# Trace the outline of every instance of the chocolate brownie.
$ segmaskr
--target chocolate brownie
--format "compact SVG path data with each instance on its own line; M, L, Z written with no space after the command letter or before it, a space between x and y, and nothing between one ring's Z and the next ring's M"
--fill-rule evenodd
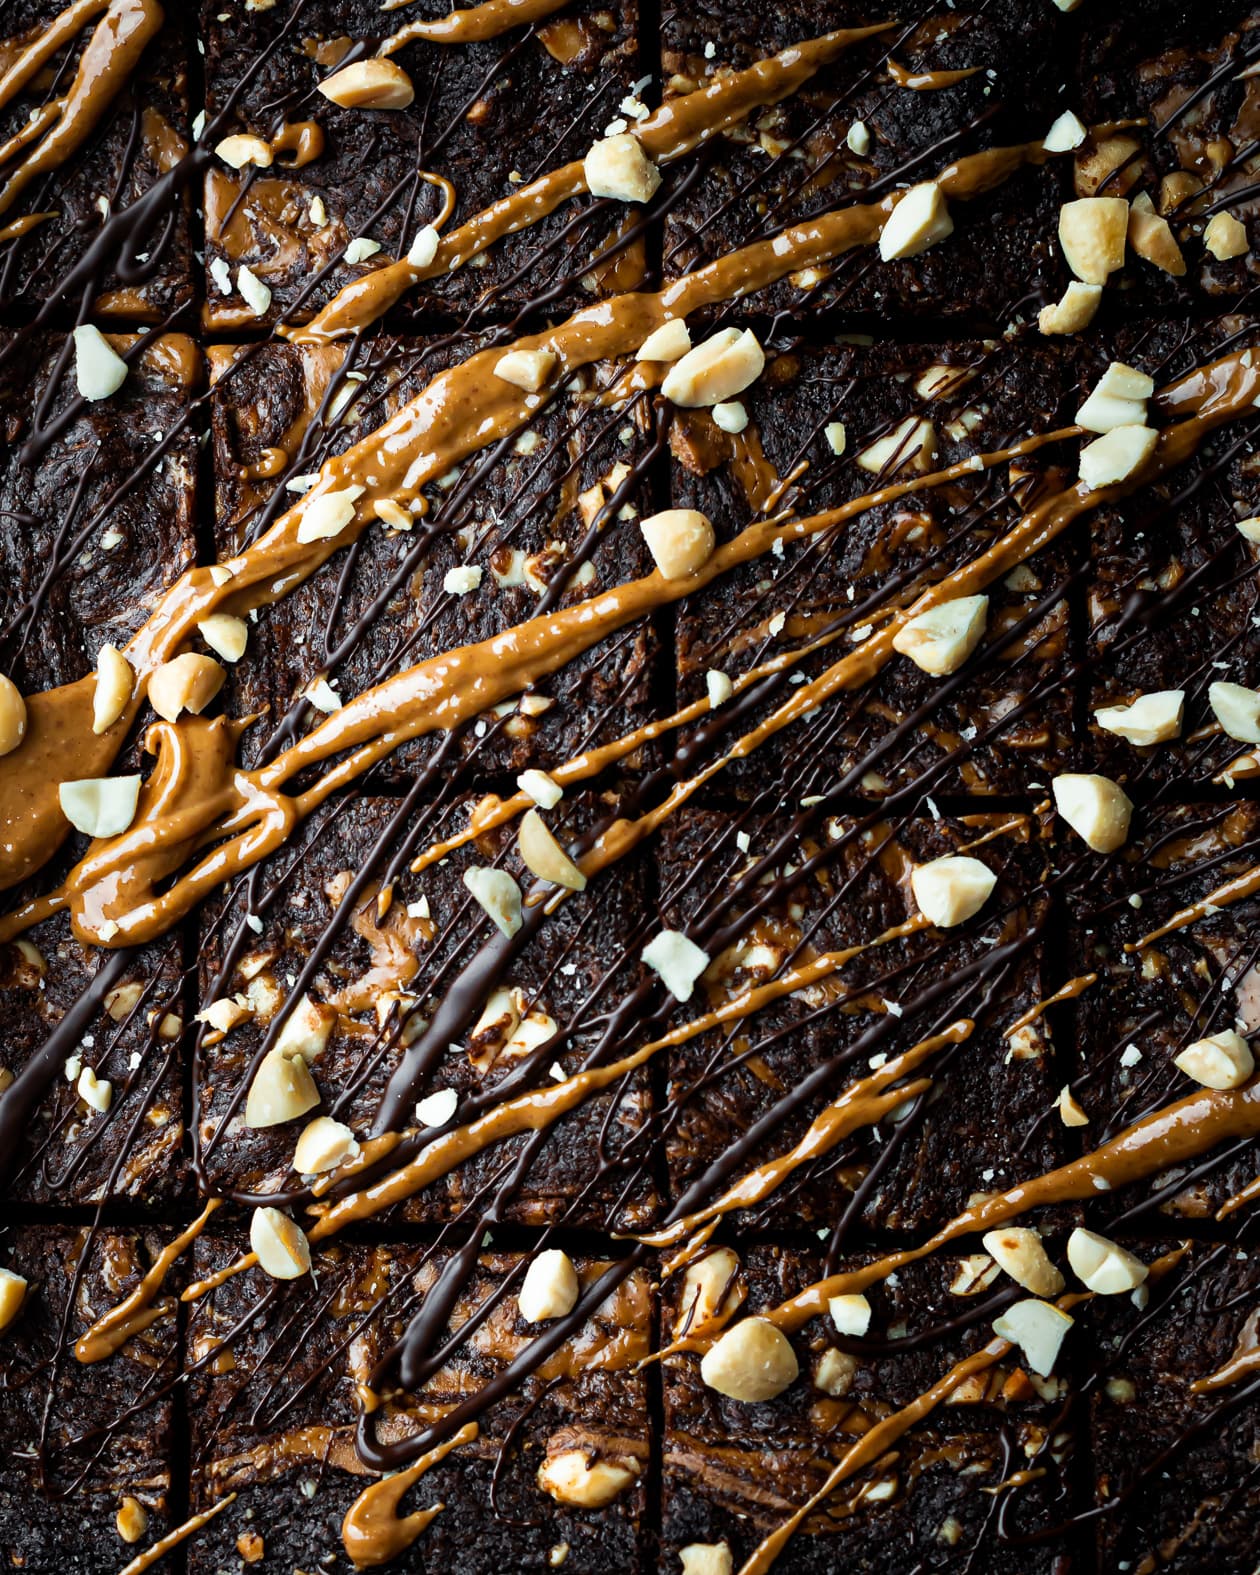
M87 403L78 392L73 341L60 335L23 339L0 337L0 415L5 439L0 473L0 666L24 693L71 681L93 670L102 643L123 647L148 615L154 600L194 559L196 444L187 419L201 369L200 352L189 337L170 333L143 344L131 336L111 336L110 344L127 358L129 371L120 389L107 399Z
M228 1281L192 1308L189 1348L207 1362L192 1378L193 1502L202 1509L238 1495L190 1546L189 1575L206 1575L242 1559L261 1575L301 1568L348 1568L342 1545L342 1518L373 1480L355 1455L356 1385L361 1394L438 1279L447 1255L418 1247L333 1246L317 1253L314 1274L283 1284L252 1270ZM648 1285L641 1274L621 1284L577 1337L562 1345L534 1375L487 1400L478 1436L426 1471L399 1508L402 1515L436 1504L443 1508L398 1562L400 1568L441 1567L456 1575L562 1566L588 1575L649 1569L641 1548L651 1434L643 1380L633 1365L650 1351ZM449 1319L450 1351L426 1381L409 1388L393 1380L371 1420L374 1434L385 1442L405 1441L497 1383L505 1367L549 1326L527 1323L516 1305L526 1261L514 1253L482 1254ZM605 1505L588 1508L548 1494L538 1475L547 1462L574 1452L620 1473L621 1487ZM228 1264L243 1248L243 1238L228 1236L198 1243L196 1267L201 1273ZM603 1264L579 1257L575 1266L585 1288L599 1278Z
M887 31L847 50L788 99L755 112L746 122L711 141L699 178L685 183L667 213L664 244L667 275L680 275L735 249L842 206L879 200L899 186L934 178L953 161L997 145L1017 145L1044 136L1056 114L1062 77L1055 12L1039 0L996 6L927 0L887 13L855 0L823 7L806 0L788 0L769 11L741 0L706 0L665 8L661 22L666 95L686 92L830 29L888 23ZM753 309L810 312L831 309L886 317L981 317L1002 324L1026 297L1059 296L1066 274L1054 238L1059 204L1067 194L1068 172L1053 164L1020 170L991 194L949 205L955 231L944 243L917 256L884 263L866 246L824 266L807 268L749 297Z
M1235 876L1254 867L1260 844L1260 809L1249 800L1139 810L1126 846L1109 857L1088 852L1068 832L1058 851L1055 876L1070 911L1070 974L1099 976L1077 999L1065 1043L1073 1047L1070 1086L1090 1122L1082 1130L1088 1147L1095 1147L1151 1111L1194 1093L1199 1086L1175 1066L1172 1059L1198 1038L1236 1027L1249 1036L1260 1027L1260 974L1256 967L1256 898L1248 897L1208 912L1133 952L1127 951ZM1205 1220L1256 1171L1253 1143L1245 1141L1212 1148L1198 1163L1171 1167L1145 1183L1093 1201L1106 1217L1136 1217L1147 1227L1164 1215Z
M648 508L647 474L655 448L650 407L641 394L605 400L617 369L601 364L576 374L515 438L470 459L429 489L430 512L410 533L373 525L347 553L334 555L314 577L257 620L249 658L234 677L233 708L245 714L270 707L269 718L245 735L245 758L250 760L297 703L297 718L321 719L300 697L324 674L334 693L321 702L326 709L441 651L486 639L555 607L569 606L652 568L637 521ZM325 458L350 446L481 343L381 338L348 365L339 348L274 345L237 352L213 348L217 547L221 559L236 552L288 503ZM479 783L498 773L557 762L647 721L658 642L649 619L641 619L595 645L518 702L506 702L463 730L459 747ZM439 733L403 745L381 768L386 776L430 770L445 741Z
M1260 17L1250 0L1153 0L1142 7L1140 27L1126 5L1107 0L1080 13L1080 114L1097 131L1075 156L1075 194L1121 197L1167 223L1144 245L1141 230L1130 227L1127 265L1110 280L1127 307L1179 312L1209 296L1220 307L1254 289L1257 231L1255 188L1259 174L1260 90L1249 73L1260 41Z
M1232 763L1252 751L1220 729L1211 701L1213 684L1224 682L1253 687L1260 683L1260 636L1256 590L1257 546L1238 527L1260 511L1260 417L1210 436L1175 473L1096 513L1091 527L1087 649L1089 740L1085 752L1100 770L1136 790L1184 797L1226 776ZM1239 315L1191 328L1179 321L1144 323L1114 338L1115 357L1146 372L1162 387L1231 351L1260 346L1260 334L1251 318ZM1117 719L1097 713L1128 705L1143 694L1179 690L1184 710L1178 735L1153 744L1135 743L1114 731Z
M926 1275L916 1266L893 1286L871 1290L870 1332L860 1339L839 1335L829 1316L812 1319L791 1340L800 1375L776 1398L752 1404L728 1398L702 1381L695 1355L670 1355L664 1362L663 1537L670 1569L685 1549L726 1544L736 1568L823 1484L851 1447L992 1337L989 1324L1009 1298L978 1286L974 1265L944 1258ZM837 1569L884 1572L976 1567L1005 1571L1060 1571L1069 1567L1062 1542L1020 1541L1055 1524L1071 1506L1070 1380L1028 1374L1013 1355L968 1379L918 1427L891 1441L872 1463L853 1473L810 1515L774 1560L774 1570L813 1575ZM789 1248L754 1248L742 1253L715 1323L760 1313L795 1294L822 1274L818 1256ZM695 1296L681 1275L666 1293L667 1328L695 1328ZM1009 1479L1022 1468L1027 1479L1015 1486Z
M949 345L796 347L773 356L763 377L740 398L749 423L741 434L724 433L706 410L675 410L670 432L673 502L706 513L723 542L759 518L818 514L884 488L1072 423L1073 353L1026 343L968 341ZM989 585L986 636L958 677L942 680L895 654L872 681L849 688L724 770L722 779L752 793L770 770L809 780L814 793L837 788L879 796L917 782L936 792L1020 792L1068 766L1073 757L1070 640L1065 591L1075 556L1069 536ZM908 606L927 586L975 559L1013 527L1034 498L1064 484L1073 454L1056 444L869 508L826 531L734 569L683 603L677 614L677 666L683 699L704 697L710 670L733 679L787 652L807 654L715 719L723 748L792 697L792 686L860 650L890 604Z
M275 150L271 163L236 170L220 159L206 175L207 326L219 332L309 317L344 285L407 253L417 230L444 211L443 180L451 199L450 231L553 167L582 158L610 123L638 113L637 9L634 0L566 6L564 15L478 43L414 39L389 54L414 88L414 101L402 108L342 107L319 92L359 40L392 38L393 30L443 17L448 7L430 0L384 19L376 0L329 0L224 11L219 0L204 0L208 115L223 110L234 87L232 131L258 136ZM407 302L429 312L509 317L539 300L570 310L598 295L636 287L643 275L643 249L625 205L582 196L410 295ZM270 305L259 313L240 295L238 269L244 265L271 291ZM345 256L357 239L376 247L359 262Z
M795 1168L763 1204L735 1217L757 1226L856 1224L918 1232L944 1222L977 1194L999 1190L1056 1164L1062 1139L1042 1118L1055 1090L1055 1052L1041 1023L1021 1023L1039 995L1041 946L1048 910L1038 882L1037 827L1024 815L885 821L746 813L690 812L667 830L662 851L662 898L665 923L684 930L713 957L700 996L679 1014L690 1018L825 954L860 948L841 969L763 1008L753 1017L702 1033L670 1052L670 1180L677 1199L730 1150L739 1160L719 1173L719 1190L795 1144L841 1089L962 1019L975 1020L975 1031L959 1044L944 1044L915 1071L915 1093ZM929 925L898 932L917 912L908 879L917 864L969 850L997 876L997 887L975 918L945 934ZM710 1175L698 1201L710 1202L715 1182Z
M67 7L61 0L10 0L0 17L0 55L7 74L0 95L0 145L4 150L4 178L0 198L0 306L34 308L68 291L61 304L69 320L85 297L98 315L156 323L192 300L192 262L186 198L180 185L170 185L171 200L140 221L134 205L180 165L190 146L186 45L178 26L163 25L162 7L150 3L108 8L103 5ZM105 263L94 265L89 254L108 227ZM81 264L87 271L67 290L68 276Z
M1232 1243L1136 1241L1124 1244L1150 1267L1149 1279L1134 1294L1102 1296L1078 1311L1078 1345L1088 1353L1098 1568L1139 1570L1157 1559L1159 1568L1180 1572L1250 1568L1260 1556L1253 1516L1248 1512L1257 1470L1256 1309L1260 1288L1254 1251Z
M5 1270L27 1281L20 1311L3 1333L4 1382L0 1386L0 1413L7 1442L0 1465L0 1553L7 1568L35 1572L74 1571L76 1575L115 1575L144 1547L162 1537L178 1521L183 1482L173 1480L173 1382L179 1369L174 1303L168 1295L155 1305L160 1313L108 1359L84 1364L75 1357L75 1341L135 1289L166 1241L159 1230L78 1229L47 1225L7 1229L0 1241L0 1260Z
M122 953L87 952L71 933L67 916L60 914L37 924L15 941L0 944L0 1011L5 1027L0 1042L0 1085L7 1091L18 1077L36 1079L36 1099L18 1130L20 1145L10 1161L5 1184L14 1200L62 1206L124 1200L167 1205L187 1195L183 1098L185 1005L182 996L182 937L178 931L163 941Z
M598 1051L605 1060L624 1053L600 1022L642 979L638 951L649 935L641 874L634 860L529 923L511 950L462 879L473 867L503 869L529 890L512 827L486 833L417 876L407 873L412 856L467 826L472 800L416 809L408 800L349 798L313 818L284 853L207 922L202 941L202 999L233 999L245 1013L224 1035L208 1027L198 1061L197 1086L202 1163L213 1186L256 1195L297 1183L291 1169L297 1136L316 1111L280 1125L251 1128L242 1095L255 1057L278 1041L282 1053L302 1049L328 1112L366 1139L388 1085L402 1090L390 1120L395 1127L426 1127L415 1103L453 1089L462 1103L432 1125L462 1124L496 1103L491 1092L510 1077L514 1090L549 1087ZM588 1100L531 1144L537 1154L510 1189L505 1217L541 1224L564 1215L577 1223L640 1223L649 1216L651 1175L643 1148L629 1143L647 1113L647 1079L641 1073L611 1093ZM405 1211L414 1219L449 1219L470 1205L490 1209L509 1161L522 1158L526 1138L494 1144L411 1199ZM562 843L612 817L616 807L587 796L568 798L545 818ZM601 1185L593 1185L601 1158L611 1166ZM429 1068L408 1080L402 1062ZM389 912L379 914L381 888L390 892ZM497 951L502 960L477 982ZM231 972L219 980L230 952Z

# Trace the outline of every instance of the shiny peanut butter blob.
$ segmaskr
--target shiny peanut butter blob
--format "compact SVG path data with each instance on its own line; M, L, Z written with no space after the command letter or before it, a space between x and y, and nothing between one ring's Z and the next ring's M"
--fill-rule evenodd
M76 0L19 53L0 78L0 108L6 105L33 80L57 51L70 42L86 24L100 17L81 56L75 75L64 96L41 108L27 129L33 147L0 186L0 216L9 210L32 181L64 164L87 139L118 92L126 83L144 49L163 22L163 8L153 0Z

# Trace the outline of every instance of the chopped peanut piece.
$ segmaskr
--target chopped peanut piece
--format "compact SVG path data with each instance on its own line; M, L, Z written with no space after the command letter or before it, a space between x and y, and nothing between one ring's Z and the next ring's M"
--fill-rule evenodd
M799 1365L795 1352L784 1334L774 1325L762 1318L750 1317L743 1319L725 1332L705 1354L701 1362L701 1378L707 1386L737 1401L755 1402L768 1400L783 1392L798 1377Z
M918 908L930 922L942 928L953 927L974 916L984 905L996 884L996 876L982 861L967 855L947 855L918 866L911 872L911 886Z
M297 1279L309 1272L311 1267L310 1246L305 1234L295 1222L279 1210L271 1207L254 1209L250 1227L250 1243L261 1267L270 1277L282 1280Z
M1192 1043L1173 1058L1174 1064L1184 1073L1202 1086L1220 1090L1238 1088L1248 1081L1255 1069L1254 1057L1248 1042L1234 1030L1223 1030Z
M939 603L921 614L908 620L893 636L893 648L910 659L922 670L934 676L946 676L958 670L976 649L984 635L987 620L988 598L982 594Z
M0 674L0 756L6 755L18 747L25 735L27 722L27 712L24 698L14 683L6 676Z
M584 159L584 171L588 190L593 196L640 203L648 201L660 186L661 178L659 169L645 154L639 141L630 132L621 132L595 143Z
M1123 197L1085 197L1063 204L1060 210L1059 237L1061 248L1070 268L1085 283L1103 285L1110 274L1124 265L1130 206Z
M1121 787L1109 778L1097 774L1065 773L1052 779L1052 789L1057 812L1091 849L1100 853L1112 853L1123 845L1127 839L1133 805Z
M1063 1290L1065 1282L1062 1274L1050 1260L1038 1233L1031 1228L1007 1226L987 1233L982 1238L985 1249L1006 1273L1024 1288L1039 1296L1054 1296Z
M339 70L318 84L318 91L327 99L341 107L379 110L405 108L414 101L414 89L410 76L390 58L370 58L353 62Z
M1144 1263L1111 1240L1094 1232L1078 1227L1070 1235L1067 1244L1067 1256L1073 1271L1089 1289L1100 1295L1121 1294L1132 1290L1145 1281L1149 1271Z
M1229 261L1246 254L1249 248L1245 226L1234 216L1226 212L1218 212L1208 221L1203 233L1203 241L1206 249L1217 261Z
M925 182L910 187L900 198L882 229L879 240L879 255L885 261L916 256L951 235L954 225L940 187L933 182Z
M536 809L531 809L523 816L518 841L521 857L528 868L542 880L576 891L585 890L587 878L555 839Z
M671 366L661 385L662 394L676 405L691 408L717 405L742 392L760 377L765 365L764 352L752 330L729 328L720 331L693 348Z
M134 682L134 672L128 660L111 644L104 644L98 653L96 682L93 701L93 732L97 735L104 733L121 717L132 695Z
M640 521L640 529L659 572L668 580L683 580L694 574L708 562L716 547L716 536L712 525L706 516L697 510L671 507Z
M518 1298L520 1316L529 1322L538 1322L565 1316L573 1310L580 1294L580 1284L576 1270L569 1256L559 1249L549 1249L535 1256L528 1267Z
M494 372L497 377L527 392L537 392L545 385L557 363L555 352L545 349L509 351L496 362Z
M1038 328L1043 335L1068 335L1080 332L1092 322L1102 298L1102 287L1074 280L1069 283L1063 296L1059 302L1042 307L1038 315Z
M226 678L225 669L214 659L199 653L188 652L164 663L155 670L148 682L148 699L154 710L168 722L174 723L183 711L199 715L219 692Z

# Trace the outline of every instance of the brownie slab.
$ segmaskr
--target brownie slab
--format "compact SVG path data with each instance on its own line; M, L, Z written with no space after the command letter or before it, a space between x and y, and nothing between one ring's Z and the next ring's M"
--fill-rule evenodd
M1058 847L1055 868L1069 910L1069 976L1097 973L1098 981L1079 996L1065 1042L1076 1048L1065 1070L1090 1123L1081 1130L1088 1147L1095 1147L1150 1112L1196 1092L1199 1086L1173 1065L1173 1058L1191 1042L1227 1028L1251 1035L1260 1027L1260 976L1256 968L1256 906L1254 897L1224 905L1130 954L1126 949L1255 864L1260 842L1260 809L1250 801L1151 808L1136 813L1127 844L1116 854L1100 859L1067 834ZM1256 1167L1247 1145L1230 1144L1092 1204L1106 1217L1137 1210L1145 1228L1167 1215L1204 1220L1252 1177Z
M335 554L312 579L258 617L247 658L233 679L232 710L246 714L269 706L269 719L247 732L243 747L248 760L298 700L301 731L321 717L299 697L323 674L341 700L444 650L490 638L551 608L571 605L652 568L637 520L647 511L647 473L653 449L650 409L642 395L604 400L616 369L603 364L579 373L514 439L472 457L428 489L430 513L409 532L373 525L348 552ZM240 353L213 348L217 542L220 558L231 555L297 495L286 489L377 426L439 372L481 346L384 337L348 365L339 349L270 345ZM479 784L498 773L557 762L647 721L658 643L650 621L642 619L603 640L517 702L506 702L465 729L459 743ZM381 768L388 777L430 770L445 739L438 733L404 744ZM445 588L449 575L466 568L472 589Z
M212 1359L193 1380L194 1504L207 1509L234 1490L237 1500L194 1538L189 1549L189 1575L207 1575L244 1557L260 1575L349 1566L340 1540L344 1513L375 1478L354 1452L355 1386L366 1384L436 1280L444 1257L418 1247L331 1247L317 1253L314 1274L288 1283L269 1281L256 1269L229 1281L192 1309L190 1349ZM480 1415L480 1436L426 1472L402 1502L401 1513L441 1503L443 1509L398 1562L400 1568L439 1567L461 1575L557 1566L597 1575L647 1570L640 1545L651 1434L643 1379L632 1366L650 1350L647 1281L638 1275L617 1288L589 1321L537 1371ZM437 1372L413 1392L393 1384L372 1418L379 1438L411 1437L490 1384L544 1326L520 1319L516 1303L523 1263L518 1254L483 1254L449 1321L454 1347ZM545 1460L574 1449L626 1470L627 1484L605 1507L586 1508L552 1499L537 1482ZM196 1266L202 1272L227 1263L244 1247L242 1236L199 1242ZM227 1345L228 1333L266 1295L266 1329L253 1325ZM603 1265L579 1258L575 1264L584 1285L596 1279ZM486 1314L461 1338L458 1332L482 1307Z
M0 227L43 216L19 233L0 240L0 306L34 308L56 295L74 266L82 260L103 227L132 206L185 156L189 144L189 107L185 40L176 15L149 8L159 24L137 61L111 92L100 49L112 35L146 26L137 6L123 25L113 9L79 7L81 24L34 75L0 107L0 144L7 148L4 186L13 196L0 212ZM126 279L107 271L94 278L87 294L95 313L138 322L160 321L192 300L192 261L186 200L178 194L150 227L128 226ZM0 16L0 57L8 63L41 38L67 10L61 0L11 0ZM84 140L69 134L64 116L53 114L41 133L30 139L31 122L54 100L71 92L87 51L95 46L94 97L103 112ZM70 322L85 293L80 285L62 305ZM71 137L62 157L52 153L53 140ZM26 161L45 163L30 179Z
M198 1065L199 1126L208 1178L215 1187L257 1194L297 1183L290 1169L297 1135L317 1111L276 1127L243 1126L244 1104L219 1130L282 1004L298 991L302 969L319 950L321 958L292 1011L294 1024L314 1023L304 1049L327 1112L348 1123L361 1139L371 1130L387 1081L409 1048L430 1066L394 1118L395 1126L421 1127L414 1102L454 1089L466 1113L442 1118L462 1122L494 1101L492 1090L507 1077L528 1074L526 1087L547 1087L558 1075L573 1073L601 1041L601 1018L642 979L637 951L645 942L646 907L641 870L633 859L556 908L488 983L471 990L460 978L500 934L462 882L469 867L497 866L529 884L510 828L485 834L418 876L406 871L412 856L443 836L465 829L472 801L415 810L402 800L350 798L311 820L277 862L203 930L201 990L205 1005L234 934L231 970L217 994L240 1001L247 1015L222 1038L208 1032ZM648 1218L652 1192L639 1149L599 1180L600 1153L613 1158L646 1117L647 1081L642 1074L574 1109L543 1136L537 1156L506 1194L501 1217L532 1222L606 1223L610 1210L626 1224ZM520 1137L493 1145L407 1202L409 1218L448 1220L470 1204L488 1208L503 1183L504 1166L520 1158L526 1141ZM612 806L568 797L546 819L562 843L613 812ZM380 916L377 899L383 885L391 891L390 911ZM440 1008L441 1039L422 1039ZM250 902L259 910L252 927L245 918Z
M815 1318L791 1338L801 1372L775 1399L757 1403L737 1402L704 1385L694 1355L667 1356L664 1365L663 1541L675 1563L687 1546L726 1544L736 1567L827 1479L828 1474L865 1432L923 1393L961 1358L982 1347L1003 1300L987 1290L977 1291L970 1265L945 1259L925 1274L918 1265L894 1286L871 1291L872 1325L863 1340L838 1335L829 1318ZM838 1569L880 1572L938 1568L1051 1571L1066 1568L1061 1542L1015 1546L995 1525L993 1490L1020 1467L1034 1466L1029 1483L1002 1493L1004 1532L1026 1534L1053 1525L1070 1509L1072 1433L1063 1423L1069 1382L1038 1379L1044 1399L1016 1360L1007 1359L970 1380L865 1468L844 1481L807 1519L775 1560L775 1570L813 1575ZM821 1260L811 1252L757 1246L742 1253L723 1310L754 1316L821 1277ZM665 1323L674 1328L686 1283L666 1290ZM975 1314L981 1302L983 1317L961 1332L950 1323ZM951 1295L948 1283L967 1288Z
M972 816L963 821L916 819L859 826L843 817L801 826L793 838L787 814L708 812L685 814L667 831L662 852L662 912L667 925L685 930L714 957L700 993L677 1016L686 1019L828 952L867 947L835 973L723 1029L712 1029L669 1053L671 1113L677 1117L668 1142L670 1180L675 1200L736 1143L739 1161L722 1186L796 1145L809 1125L845 1086L962 1018L976 1020L975 1033L917 1069L932 1087L794 1171L762 1205L732 1218L757 1228L834 1227L842 1220L887 1229L925 1231L965 1207L972 1194L996 1191L1053 1167L1062 1148L1059 1134L1041 1118L1055 1090L1054 1053L1041 1024L1018 1027L1020 1017L1038 999L1045 904L1038 887L1035 827L1025 816ZM995 891L977 917L943 935L930 926L888 936L916 913L908 876L917 864L968 849L999 877ZM785 1118L753 1144L744 1136L755 1122L776 1112ZM794 1099L804 1080L830 1066L834 1074Z
M130 360L127 381L109 398L87 405L77 392L72 341L46 334L15 343L11 335L0 336L0 420L5 438L0 463L0 667L24 693L66 683L93 671L101 644L124 646L150 612L153 602L194 560L196 442L186 420L200 375L201 354L188 336L162 334ZM177 434L161 459L150 464L152 453L172 430ZM113 347L124 355L133 349L134 337L113 336Z
M720 431L708 411L673 411L671 430L673 503L707 514L723 542L750 523L780 513L803 518L1072 422L1076 379L1073 353L1035 343L961 341L950 345L802 347L782 350L741 399L750 424L736 436ZM1052 544L990 587L985 638L958 677L943 681L895 655L872 680L840 693L723 770L721 780L751 793L768 777L807 781L802 794L837 788L879 796L921 780L931 792L1020 792L1066 768L1073 755L1070 630L1064 590L1076 554L1070 538ZM890 609L911 603L926 586L974 559L1015 525L1040 489L1062 487L1075 456L1056 444L986 470L864 509L843 523L725 574L681 604L677 614L677 672L683 700L703 698L711 669L735 678L786 652L804 651L802 658L718 722L724 748L788 699L802 674L810 679L857 650Z
M1125 1244L1151 1268L1150 1278L1135 1294L1100 1297L1078 1312L1080 1346L1091 1351L1090 1421L1094 1458L1093 1501L1102 1512L1096 1523L1098 1568L1139 1569L1158 1558L1159 1567L1178 1572L1248 1569L1260 1554L1254 1519L1247 1508L1254 1488L1258 1425L1254 1369L1227 1373L1232 1358L1254 1347L1259 1280L1254 1251L1233 1243L1129 1241Z
M157 1229L91 1231L46 1225L7 1230L0 1243L2 1265L28 1282L18 1319L5 1329L0 1354L0 1415L7 1444L0 1465L0 1554L6 1568L36 1572L73 1571L89 1575L113 1575L181 1518L178 1508L183 1485L172 1481L173 1419L169 1387L179 1368L174 1303L165 1299L161 1315L105 1361L83 1366L72 1349L89 1326L133 1291L168 1238Z
M452 230L538 175L584 155L622 110L638 78L636 0L565 7L565 16L479 43L411 42L390 55L415 86L412 105L390 110L340 107L318 92L356 40L387 38L392 28L443 17L448 7L430 0L384 19L375 0L322 0L305 6L295 23L293 3L225 12L217 0L206 0L207 113L213 116L248 70L255 68L235 103L234 130L258 135L276 145L272 164L238 172L220 161L206 175L207 326L219 330L307 319L343 286L407 252L419 227L436 219L444 207L443 180L455 206L445 229ZM582 197L408 295L408 307L427 313L509 317L542 298L567 310L596 296L636 287L642 276L642 242L615 245L635 218L622 204ZM242 264L271 290L270 309L256 315L235 286ZM380 248L358 263L345 261L346 246L361 237ZM226 265L230 292L215 277Z
M985 148L1041 138L1056 114L1058 20L1051 8L1031 0L999 7L928 2L899 9L889 31L843 53L785 102L755 112L742 126L713 139L700 175L668 210L664 242L666 274L678 276L782 228L850 204L879 200L898 185L933 178L954 159ZM1020 170L988 197L951 204L954 235L917 257L884 263L866 246L822 267L806 269L748 297L751 310L809 313L833 308L856 314L985 318L1002 324L1025 295L1059 295L1066 274L1054 237L1068 174L1054 165ZM667 99L831 29L888 21L890 15L853 0L824 7L798 0L766 10L741 0L705 0L664 10L661 34Z

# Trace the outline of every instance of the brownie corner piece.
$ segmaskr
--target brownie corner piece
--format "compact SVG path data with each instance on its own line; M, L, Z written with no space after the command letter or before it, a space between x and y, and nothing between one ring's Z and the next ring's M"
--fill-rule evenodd
M0 1555L6 1568L42 1573L73 1569L88 1575L116 1575L145 1544L158 1540L177 1522L185 1484L174 1476L174 1410L171 1391L179 1366L174 1302L166 1295L157 1306L158 1316L107 1359L85 1365L76 1358L73 1344L135 1289L169 1239L160 1227L82 1229L45 1224L8 1228L0 1238L0 1262L26 1282L21 1307L0 1341L0 1419L7 1445L0 1460Z
M780 1393L754 1404L731 1398L705 1382L695 1354L672 1354L663 1359L664 1405L662 1543L674 1568L688 1550L725 1549L735 1570L802 1507L810 1510L776 1554L773 1567L790 1575L822 1575L840 1568L904 1575L923 1568L983 1567L1016 1575L1063 1570L1063 1541L1044 1537L1074 1508L1074 1432L1066 1422L1071 1380L1030 1376L1014 1352L973 1373L905 1430L901 1414L984 1342L991 1320L1011 1299L988 1274L974 1275L973 1262L941 1256L868 1288L871 1320L866 1335L841 1334L828 1314L811 1319L789 1337L798 1374ZM752 1246L716 1249L726 1260L709 1282L703 1257L666 1286L662 1299L663 1335L703 1330L706 1340L738 1318L755 1317L806 1289L823 1276L822 1255L801 1249ZM868 1459L853 1458L866 1435L880 1436L888 1442ZM995 1524L995 1494L1005 1497L1001 1534ZM1018 1486L1009 1477L1017 1463L1030 1469Z
M1076 1312L1089 1372L1089 1423L1093 1449L1092 1494L1098 1568L1139 1570L1152 1561L1176 1571L1249 1570L1260 1557L1260 1540L1250 1506L1260 1440L1254 1362L1260 1272L1254 1250L1240 1240L1163 1240L1141 1237L1120 1243L1146 1265L1149 1276L1133 1294L1100 1296Z
M83 297L99 317L143 323L167 321L193 299L192 256L187 197L173 190L170 205L146 227L136 226L128 212L187 155L189 143L189 88L185 37L176 14L156 5L131 7L124 23L106 6L65 6L61 0L12 0L0 15L0 59L17 64L26 50L50 37L55 41L33 72L17 71L0 110L0 143L6 151L5 205L0 210L0 306L28 309L43 307L50 292L59 295L73 269L87 262L97 237L111 225L128 250L125 270L93 272L61 306L70 319ZM145 35L142 51L129 72L117 76L111 55L126 56L138 35ZM65 105L85 93L89 104L85 137L82 106L72 126Z
M363 1425L371 1439L404 1445L462 1405L474 1409L478 1432L424 1472L399 1511L443 1506L402 1557L463 1575L488 1575L506 1568L566 1567L590 1575L646 1575L646 1483L652 1438L644 1378L633 1367L649 1350L647 1282L641 1271L620 1282L592 1317L546 1365L503 1394L497 1379L539 1331L521 1318L516 1303L524 1262L516 1253L482 1252L462 1286L448 1326L454 1344L437 1370L413 1389L383 1378L381 1401ZM189 1571L203 1575L245 1556L265 1575L342 1563L346 1512L377 1478L356 1453L356 1400L405 1331L411 1314L450 1265L449 1254L396 1243L386 1248L333 1245L316 1254L314 1275L279 1285L252 1271L234 1277L193 1306L190 1333L194 1349L211 1354L231 1335L230 1360L206 1365L193 1378L194 1505L212 1509L231 1490L238 1497L190 1542ZM554 1461L575 1456L605 1466L613 1493L584 1503L560 1485L570 1479ZM243 1237L229 1233L198 1244L198 1271L223 1266L244 1248ZM578 1257L575 1268L584 1286L600 1277L607 1265ZM265 1328L247 1315L265 1299L271 1311ZM411 1462L404 1446L397 1465Z
M430 41L413 35L389 56L414 84L414 102L388 111L343 106L318 93L356 37L382 37L392 21L404 32L416 13L382 19L376 0L323 0L305 7L295 28L293 4L230 12L205 0L209 114L222 108L231 86L255 69L234 103L235 129L276 141L274 159L265 167L236 170L219 160L206 173L207 326L218 332L310 317L343 286L406 254L417 230L452 206L445 228L452 231L546 171L582 157L633 98L638 69L638 14L636 0L583 0L559 17L479 42ZM487 250L477 248L458 266L410 291L403 315L510 317L540 300L561 311L642 282L645 259L633 212L583 193ZM271 293L261 313L240 294L239 269L244 265ZM277 137L270 105L279 97L299 107ZM361 260L347 261L348 245L370 242ZM449 173L450 181L428 181L420 171ZM425 6L425 20L444 14L439 6Z

